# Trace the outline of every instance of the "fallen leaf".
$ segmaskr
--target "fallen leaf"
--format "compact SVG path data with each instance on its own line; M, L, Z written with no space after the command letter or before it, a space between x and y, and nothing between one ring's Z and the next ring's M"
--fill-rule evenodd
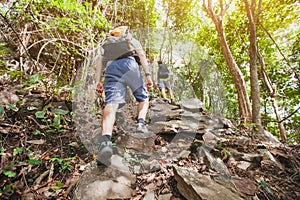
M31 140L27 141L27 143L40 145L45 143L45 140L39 139L41 140Z

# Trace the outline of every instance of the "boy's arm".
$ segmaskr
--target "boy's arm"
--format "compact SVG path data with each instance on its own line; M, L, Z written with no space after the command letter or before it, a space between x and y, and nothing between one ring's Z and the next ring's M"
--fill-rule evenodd
M146 78L146 84L148 89L151 89L153 85L153 84L150 71L149 66L149 65L146 58L145 53L142 49L138 49L137 51L136 49L136 52L140 59L141 64L143 68Z
M100 82L101 78L102 64L103 56L100 55L96 60L95 64L96 62L96 83Z
M96 91L102 93L104 89L103 86L103 84L101 82L102 68L103 68L102 64L103 56L100 55L97 59L96 62Z
M146 58L145 53L143 50L137 50L136 52L140 59L141 64L145 73L145 75L150 74L149 66Z

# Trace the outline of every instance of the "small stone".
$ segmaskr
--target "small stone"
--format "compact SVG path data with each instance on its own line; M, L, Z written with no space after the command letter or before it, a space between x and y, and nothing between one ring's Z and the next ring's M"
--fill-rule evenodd
M251 163L244 161L240 161L237 163L240 163L236 166L239 168L243 170L247 170L251 165Z

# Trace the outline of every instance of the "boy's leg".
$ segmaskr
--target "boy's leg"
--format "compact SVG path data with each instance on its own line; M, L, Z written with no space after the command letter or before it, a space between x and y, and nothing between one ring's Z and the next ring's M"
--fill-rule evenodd
M163 80L159 80L159 86L161 94L161 97L164 99L162 100L166 100L167 99L165 87L165 84Z
M167 99L166 94L165 88L163 88L165 87L161 88L161 95L163 99Z
M146 122L145 124L146 117L149 107L149 102L148 93L144 85L141 86L141 87L134 91L134 93L133 93L137 101L139 102L137 108L137 116L138 120L137 121L137 125L136 132L143 133L147 133L148 131L146 127Z
M147 113L148 111L149 106L149 102L148 98L142 102L139 102L137 110L138 110L138 118L136 132L139 133L147 133L148 131L148 129L146 127L146 121L145 123Z
M173 92L171 88L168 88L168 90L170 97L171 101L174 101L174 97Z
M148 111L149 105L149 101L147 98L145 101L141 102L138 103L137 113L138 115L138 119L142 119L141 118L145 120L146 118L147 113Z
M119 105L117 104L107 104L104 109L103 111L102 126L102 135L112 135L113 128L115 121L115 116Z
M97 159L103 164L109 166L111 163L111 157L113 153L111 139L113 128L113 124L114 126L116 112L118 108L118 104L107 104L104 109L103 111L102 126L102 131L101 142L98 151Z

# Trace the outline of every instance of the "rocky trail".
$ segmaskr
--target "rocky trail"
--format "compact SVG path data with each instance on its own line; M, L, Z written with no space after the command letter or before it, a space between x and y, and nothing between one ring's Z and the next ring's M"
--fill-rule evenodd
M209 114L197 99L190 99L177 105L171 105L162 101L158 98L152 99L149 115L149 134L134 134L136 106L134 102L129 103L118 112L116 125L114 129L114 153L111 166L97 166L95 155L99 140L101 113L101 108L92 115L98 120L90 120L90 105L80 105L77 101L69 102L62 98L47 99L42 93L23 94L23 103L17 110L7 104L15 105L19 96L14 92L5 91L2 87L1 97L5 110L0 122L1 142L0 183L1 191L0 195L1 199L81 199L129 199L134 200L143 199L147 200L182 199L194 200L199 199L250 199L257 200L272 199L292 200L299 199L300 193L300 180L299 171L300 167L299 146L288 146L279 142L276 138L266 131L264 136L252 135L247 128L240 128L227 119ZM65 121L62 126L57 127L47 126L44 119L51 120L57 116L58 109ZM43 119L38 117L35 110L27 109L31 106L42 110L46 113ZM71 112L77 106L77 116L72 121Z
M262 137L258 137L244 130L234 126L229 120L220 117L210 116L196 99L191 99L178 105L171 105L158 99L152 99L149 115L150 122L148 128L151 133L142 135L134 133L135 115L134 105L130 104L121 109L118 113L115 135L115 154L110 167L102 166L97 166L96 162L91 162L80 179L74 193L74 199L143 199L148 200L157 199L161 200L168 199L186 199L190 200L203 199L225 200L240 199L298 199L300 194L299 183L299 150L284 145L268 132Z

